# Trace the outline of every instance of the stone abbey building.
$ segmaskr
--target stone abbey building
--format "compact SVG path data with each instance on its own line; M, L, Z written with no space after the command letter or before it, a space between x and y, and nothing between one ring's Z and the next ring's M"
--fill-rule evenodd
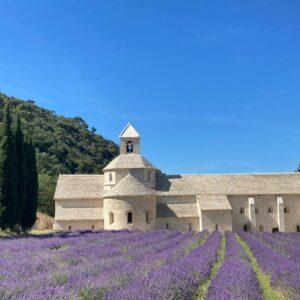
M55 196L55 213L54 230L65 230L90 229L96 230L103 229L109 230L130 229L150 230L155 229L175 229L185 231L191 229L199 231L205 229L211 231L215 229L237 231L241 229L248 231L255 230L272 232L276 231L291 232L300 231L300 173L260 174L188 175L161 175L155 167L140 154L140 136L130 123L120 134L120 154L103 169L103 175L59 175Z

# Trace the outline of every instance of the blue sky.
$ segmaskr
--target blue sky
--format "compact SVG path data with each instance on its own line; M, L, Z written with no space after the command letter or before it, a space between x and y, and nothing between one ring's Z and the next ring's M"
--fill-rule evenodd
M0 91L21 98L35 100L37 104L67 116L81 116L102 135L117 142L119 133L129 120L142 135L142 154L166 173L217 173L294 171L300 158L300 0L280 1L139 1L27 1L1 0L0 5Z

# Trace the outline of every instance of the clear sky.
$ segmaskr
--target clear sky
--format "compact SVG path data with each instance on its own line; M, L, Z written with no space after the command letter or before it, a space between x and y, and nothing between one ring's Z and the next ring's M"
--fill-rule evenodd
M27 1L0 0L0 91L20 98L35 100L38 105L48 108L66 116L81 116L103 136L118 142L118 134L130 120L142 136L142 153L155 165L168 173L217 173L294 171L300 159L300 0L242 1L140 1L112 1L65 1L59 0Z

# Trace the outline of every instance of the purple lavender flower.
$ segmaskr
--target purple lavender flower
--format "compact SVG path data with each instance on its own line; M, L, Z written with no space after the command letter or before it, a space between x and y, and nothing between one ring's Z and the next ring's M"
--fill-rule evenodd
M240 232L239 234L243 240L247 243L251 250L258 264L264 273L271 275L271 284L278 287L286 294L288 299L300 299L300 264L295 262L287 257L280 254L274 251L271 247L264 243L258 240L252 235L248 234L244 232Z
M259 284L255 274L249 263L247 256L235 238L234 234L230 231L225 233L226 240L224 261L216 275L212 280L207 291L206 300L216 300L239 299L263 299L259 286Z
M220 232L216 231L211 234L203 245L191 251L188 255L183 257L172 264L168 264L155 270L146 276L143 277L136 280L125 288L121 289L115 293L108 295L107 299L160 299L190 299L193 294L194 294L200 283L207 279L210 273L210 271L217 257L218 248L220 244L221 236Z
M298 244L296 240L294 242L293 238L289 238L289 234L286 234L286 238L285 238L281 235L269 233L262 233L256 232L258 233L254 233L254 236L265 243L278 253L287 257L296 262L300 263L300 244Z

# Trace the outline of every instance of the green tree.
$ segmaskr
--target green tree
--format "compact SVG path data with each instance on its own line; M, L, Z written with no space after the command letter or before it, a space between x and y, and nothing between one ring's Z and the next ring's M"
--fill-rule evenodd
M5 105L4 114L1 134L0 155L0 205L2 213L0 223L1 229L14 229L17 219L17 191L16 168L14 139L12 131L12 120L9 106Z
M25 207L23 214L21 224L23 232L27 230L32 227L36 220L36 216L38 200L38 178L35 149L33 145L32 141L30 137L26 137L25 141L24 146L26 161L26 175L25 184L26 188Z
M25 207L26 193L26 184L25 180L26 174L26 163L24 139L22 130L22 126L19 111L18 111L16 116L16 120L14 126L15 151L16 172L17 174L16 178L17 186L17 198L16 223L20 224Z
M54 217L54 206L55 208L53 197L54 199L55 186L56 188L57 177L46 174L39 174L39 182L38 203L38 211Z

